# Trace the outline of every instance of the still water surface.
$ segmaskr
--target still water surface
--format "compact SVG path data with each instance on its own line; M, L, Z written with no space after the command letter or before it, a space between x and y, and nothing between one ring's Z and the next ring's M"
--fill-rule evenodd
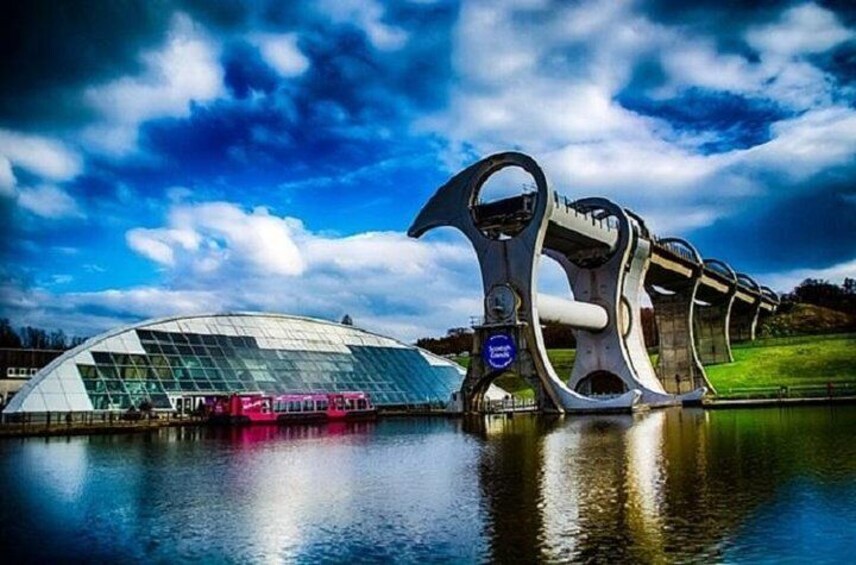
M480 420L408 419L308 427L202 428L170 429L144 434L0 441L0 553L32 561L295 562L395 561L400 562L753 562L851 562L856 556L856 406L727 411L669 410L634 416L592 416L561 419L523 417Z

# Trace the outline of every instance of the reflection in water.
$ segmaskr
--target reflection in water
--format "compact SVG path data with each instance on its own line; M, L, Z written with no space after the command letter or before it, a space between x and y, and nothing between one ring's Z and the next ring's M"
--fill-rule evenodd
M673 409L632 416L592 416L572 418L546 429L534 418L487 424L479 472L481 492L490 511L486 531L491 543L491 559L503 561L607 561L652 562L705 559L721 560L747 554L773 560L798 549L794 544L770 544L769 526L754 529L767 532L746 542L739 536L747 521L784 495L793 481L801 480L805 471L824 488L837 489L844 500L856 498L856 448L839 426L856 424L856 412L851 408L830 409L712 412ZM852 504L843 511L850 517L850 527L837 512L836 523L842 524L830 540L828 528L821 528L823 545L856 541L852 523L856 513Z
M619 415L572 418L546 438L543 463L544 517L544 537L540 557L547 560L592 560L604 556L603 548L609 548L608 557L612 560L617 559L648 562L662 558L660 507L663 471L661 443L665 412L657 412L641 416Z
M591 416L557 419L529 416L479 418L472 420L412 419L316 426L168 429L145 434L0 441L0 544L5 556L51 561L87 556L88 560L223 561L397 561L604 562L842 560L854 543L856 516L856 407L728 411L667 410L638 415Z
M503 560L509 562L534 562L538 557L542 524L541 462L543 458L543 435L555 424L551 419L522 416L510 418L488 416L467 418L464 422L464 430L481 438L483 442L479 449L478 476L482 504L487 516L484 534L490 541L493 550L491 560Z

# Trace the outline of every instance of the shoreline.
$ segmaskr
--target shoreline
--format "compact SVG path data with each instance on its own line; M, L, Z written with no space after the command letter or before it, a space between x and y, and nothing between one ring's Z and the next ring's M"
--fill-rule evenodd
M82 421L47 423L0 423L0 440L7 438L50 437L93 435L103 435L142 432L174 427L206 426L211 425L205 418L154 418L129 421L122 420L90 422ZM856 404L856 396L831 397L765 398L707 400L695 406L707 410L742 409L834 405L847 405ZM397 419L411 417L432 417L455 418L464 417L464 414L435 410L392 410L378 413L378 419L384 418ZM492 412L481 416L512 416L518 413ZM519 414L538 415L536 411L528 410Z

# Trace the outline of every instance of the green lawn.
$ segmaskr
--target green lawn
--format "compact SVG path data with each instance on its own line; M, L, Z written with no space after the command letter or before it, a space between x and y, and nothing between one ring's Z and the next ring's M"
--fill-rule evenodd
M720 394L729 394L729 389L742 388L819 385L824 386L828 383L856 383L856 334L829 336L807 336L792 338L774 338L736 345L732 349L735 363L705 367L707 375Z
M791 395L798 395L800 387L816 386L825 387L829 382L840 389L845 383L856 389L856 333L824 336L807 336L783 338L772 338L733 346L734 363L709 366L705 368L709 379L720 395L751 395L751 389L794 387ZM571 349L554 349L547 352L554 367L561 378L568 378L573 366L575 351ZM519 396L532 396L532 391L520 377L512 373L508 373L496 379L495 384ZM469 358L455 359L464 366L468 366ZM652 356L652 362L656 364L656 352Z

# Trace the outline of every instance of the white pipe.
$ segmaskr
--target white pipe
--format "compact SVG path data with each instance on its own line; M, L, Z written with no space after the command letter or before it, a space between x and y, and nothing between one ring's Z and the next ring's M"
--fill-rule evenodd
M608 325L608 315L604 307L594 304L585 302L573 301L551 295L537 294L537 307L541 321L554 322L589 331L600 331Z

